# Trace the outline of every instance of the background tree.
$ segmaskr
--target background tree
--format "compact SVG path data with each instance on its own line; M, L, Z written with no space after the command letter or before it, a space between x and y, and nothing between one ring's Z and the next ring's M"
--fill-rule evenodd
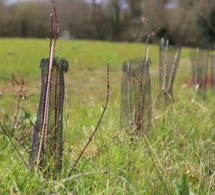
M198 3L198 7L196 8L197 16L197 24L198 30L199 30L201 35L201 39L199 42L199 44L200 46L209 47L213 46L215 42L215 2L213 1L206 0L206 2L199 1Z
M1 36L5 36L9 37L13 36L20 37L45 37L48 35L49 29L49 16L47 13L47 4L35 2L26 2L24 3L20 3L9 5L11 6L4 5L2 9L1 16L2 21L1 24Z
M62 0L56 2L58 11L61 37L84 39L93 39L119 41L139 41L139 39L145 40L148 33L160 27L156 34L150 41L154 43L158 43L162 37L168 39L173 44L179 44L189 46L207 46L214 43L215 25L215 1L207 0L141 0L83 0ZM17 3L10 4L8 0L0 0L0 37L47 37L49 33L49 20L50 0L39 0L17 1ZM142 20L143 16L146 20L147 25L143 24Z
M132 17L137 18L141 17L142 12L142 8L143 2L142 0L134 0L136 1L131 0L127 0L127 3L129 7L130 12Z

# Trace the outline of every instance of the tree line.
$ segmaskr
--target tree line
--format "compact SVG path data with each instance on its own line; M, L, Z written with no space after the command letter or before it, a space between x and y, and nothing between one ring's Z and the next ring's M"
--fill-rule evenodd
M151 33L150 41L156 43L162 38L169 39L170 43L175 44L179 44L189 46L197 46L208 47L212 45L215 40L215 1L207 0L129 0L62 0L56 1L56 5L58 14L61 38L91 39L117 41L145 41L148 35ZM0 37L36 37L40 38L49 36L50 22L50 15L51 5L50 0L31 0L18 2L13 4L6 0L0 0Z

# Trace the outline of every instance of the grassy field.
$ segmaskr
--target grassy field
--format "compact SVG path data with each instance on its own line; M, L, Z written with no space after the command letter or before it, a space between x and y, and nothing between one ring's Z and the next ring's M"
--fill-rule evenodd
M122 62L132 58L141 57L144 51L144 44L118 43L91 41L74 40L57 42L56 56L60 52L60 56L66 58L70 65L69 70L65 75L65 80L68 96L68 110L69 118L67 122L66 138L64 147L63 164L62 174L55 180L44 178L41 173L30 172L23 163L5 135L0 128L0 194L129 194L143 194L150 195L177 194L184 195L193 194L210 195L215 193L215 183L214 179L215 169L215 104L214 91L208 90L204 101L198 96L194 94L192 87L182 88L183 83L191 77L191 67L189 59L190 48L183 48L174 86L175 104L161 110L153 106L153 118L149 136L145 139L131 136L121 129L119 124ZM48 57L49 44L48 40L34 39L0 39L0 93L0 120L21 139L25 136L24 144L30 151L32 126L29 121L16 105L22 105L33 121L35 119L40 96L41 74L39 67L41 59ZM107 111L99 129L77 166L77 170L69 178L68 175L74 162L91 134L101 113L106 96L106 69L108 62L110 66L110 98ZM158 76L158 46L149 44L149 56L152 62L150 69L152 92L152 100L154 101L159 89ZM21 86L13 85L11 79L12 72L18 81L25 80L25 86L27 99L20 99L17 95ZM29 159L27 152L17 145L18 149L25 159Z

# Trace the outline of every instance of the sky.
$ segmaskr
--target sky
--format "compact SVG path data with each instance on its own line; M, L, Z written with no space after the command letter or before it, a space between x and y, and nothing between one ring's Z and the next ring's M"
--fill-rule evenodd
M18 2L25 1L30 1L28 0L6 0L8 5L11 4ZM98 3L102 2L102 0L96 0L97 4ZM91 0L84 0L89 2L90 1L91 3Z
M27 1L29 0L6 0L6 5L8 5L18 2Z
M6 0L8 4L9 3L13 3L18 2L23 0Z
M6 0L7 3L5 4L8 5L18 2L27 1L32 1L30 0ZM177 0L174 0L174 1L168 4L167 7L168 8L170 9L175 7L177 4ZM99 3L105 0L96 0L97 3ZM90 2L92 1L90 0L84 0Z

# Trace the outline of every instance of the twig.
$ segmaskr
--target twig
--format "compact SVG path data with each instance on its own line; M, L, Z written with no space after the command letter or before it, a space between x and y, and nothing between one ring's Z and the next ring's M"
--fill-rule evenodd
M40 143L38 154L37 164L39 164L41 159L43 156L44 149L46 145L48 132L48 128L49 112L50 93L51 79L52 69L55 52L55 48L56 42L58 35L59 30L58 25L58 21L57 16L56 9L55 5L54 0L52 0L52 4L54 12L55 18L55 23L56 27L55 31L55 35L54 44L53 41L52 33L53 31L53 13L50 14L51 19L50 26L50 43L49 62L49 66L46 79L45 88L45 93L43 105L42 126L41 132Z
M7 130L5 129L5 126L4 129L3 129L3 125L1 124L1 126L4 132L5 132L6 136L9 136L7 132L9 132L11 137L12 136L15 139L15 141L17 141L25 149L26 152L29 153L28 149L23 145L23 143L13 135L13 133L7 129ZM12 139L11 142L12 142ZM6 131L8 131L6 132Z
M108 63L107 70L107 84L106 86L107 90L106 95L106 99L105 106L102 106L103 108L102 114L101 115L94 130L92 134L88 140L86 144L74 164L71 171L70 172L68 176L70 177L73 171L74 171L77 164L85 151L88 146L92 140L99 127L104 115L107 108L108 103L109 99L109 90L110 86L109 81L109 65Z
M20 140L24 139L23 138L19 140L19 139L16 138L11 131L7 130L10 134L15 140L16 141L21 145L19 146L22 146L29 155L30 152L29 151L23 144ZM25 138L28 136L23 137Z
M213 32L214 34L215 32L215 28L212 24L211 21L204 16L203 13L199 12L197 14L205 21L208 26Z
M58 58L60 61L61 56L62 44L61 40L59 40L60 42L60 44L58 52Z
M50 39L49 37L50 41L50 46L49 50L50 48L49 57L50 59L51 52L51 48L53 43L52 42L52 35L53 29L52 31L53 27L53 13L51 13L50 16Z
M152 36L154 36L156 32L161 28L159 27L157 28L152 32L149 33L146 40L145 45L144 53L144 57L146 57L147 53L148 44L149 40L151 37Z
M21 105L21 108L25 115L27 117L31 124L37 132L39 132L32 120L31 120L29 116L23 107Z
M27 167L29 166L27 162L26 162L22 156L13 142L7 132L7 131L4 126L0 123L0 125L5 134L9 140L16 151L20 157L21 159Z
M56 27L55 30L55 34L54 47L56 45L57 37L58 39L59 30L58 19L57 15L56 8L54 1L55 0L52 0L52 4L55 16L55 23Z

